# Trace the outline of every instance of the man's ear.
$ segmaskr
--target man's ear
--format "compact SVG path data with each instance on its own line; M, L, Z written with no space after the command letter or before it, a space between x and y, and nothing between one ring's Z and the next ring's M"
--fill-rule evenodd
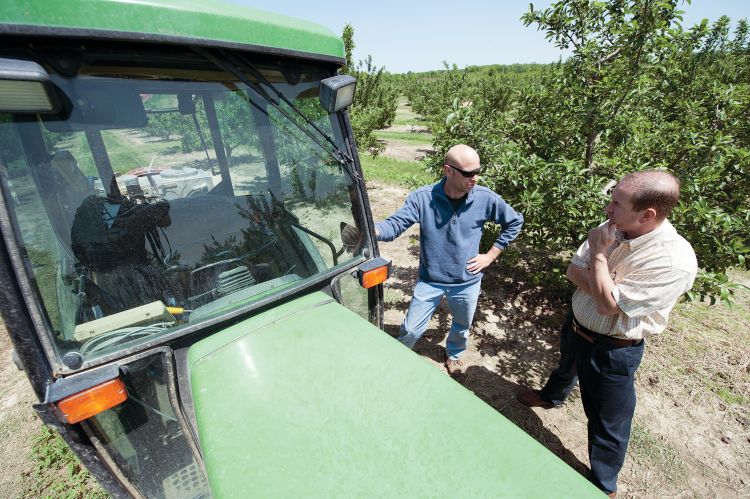
M648 223L653 221L656 220L657 216L656 210L653 208L646 208L642 213L640 220L641 223Z

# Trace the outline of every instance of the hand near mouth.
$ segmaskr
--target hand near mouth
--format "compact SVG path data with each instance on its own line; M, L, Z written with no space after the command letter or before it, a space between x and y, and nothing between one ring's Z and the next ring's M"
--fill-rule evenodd
M616 240L617 224L608 221L607 223L590 230L588 234L588 239L590 250L592 254L605 253Z

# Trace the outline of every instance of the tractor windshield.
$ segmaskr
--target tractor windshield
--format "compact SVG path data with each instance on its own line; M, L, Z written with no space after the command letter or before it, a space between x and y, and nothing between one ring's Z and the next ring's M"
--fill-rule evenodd
M340 116L327 114L319 102L319 81L332 73L314 65L252 64L257 73L238 76L192 52L118 52L115 61L109 51L82 51L74 57L42 57L60 99L61 112L31 119L23 115L0 114L0 158L6 203L15 214L18 232L16 237L41 308L39 316L47 334L41 339L54 365L64 372L86 368L205 327L320 282L357 261L368 242L343 244L341 234L345 226L361 228L362 206L352 167L339 159L347 148ZM263 89L270 85L283 98L273 99Z

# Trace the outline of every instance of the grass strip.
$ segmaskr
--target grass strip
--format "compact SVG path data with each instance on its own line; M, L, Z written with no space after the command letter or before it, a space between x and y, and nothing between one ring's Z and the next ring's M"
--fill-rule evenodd
M379 139L384 140L394 140L406 142L413 144L422 144L429 148L431 147L434 137L431 133L421 132L399 131L385 131L382 130L378 131L373 131L374 135Z
M411 187L428 184L434 181L433 177L426 169L423 163L417 162L397 160L380 155L375 157L367 153L362 153L360 159L366 180L374 180Z
M24 497L39 497L103 499L110 497L100 486L90 473L83 467L77 458L58 434L47 427L42 427L38 433L33 436L30 457L34 464L34 468L30 475L25 478Z

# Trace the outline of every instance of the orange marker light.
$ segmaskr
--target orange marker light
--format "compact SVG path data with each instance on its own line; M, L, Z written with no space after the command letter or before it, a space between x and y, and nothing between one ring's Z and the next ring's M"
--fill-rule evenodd
M367 289L371 288L383 282L389 277L391 268L391 262L381 257L378 257L360 265L358 269L358 275L361 286Z
M362 278L362 286L367 289L375 286L385 281L388 277L388 266L383 266L363 273Z
M67 422L71 424L79 422L102 412L116 406L125 401L128 397L126 389L123 383L118 377L60 400L57 404L58 409L62 412Z

